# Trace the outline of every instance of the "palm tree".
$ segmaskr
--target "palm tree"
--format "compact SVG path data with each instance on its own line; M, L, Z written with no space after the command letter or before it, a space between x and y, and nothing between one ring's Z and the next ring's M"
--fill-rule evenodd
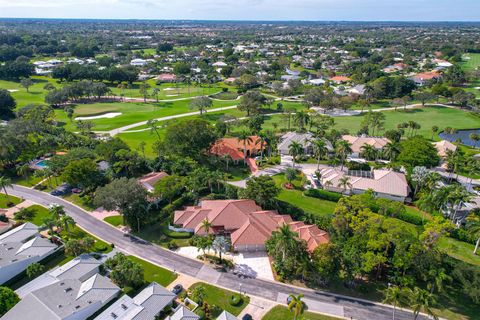
M389 285L387 289L384 291L385 297L383 301L385 303L389 304L393 304L393 310L392 319L395 320L396 307L402 303L403 293L403 291L397 286L393 286Z
M291 187L292 184L292 181L295 180L297 173L295 169L291 168L287 168L285 172L285 177Z
M477 216L472 216L472 215L467 218L467 230L469 234L473 237L477 239L475 247L473 253L476 254L480 244L480 218Z
M427 286L430 290L430 293L433 294L436 288L437 292L442 292L444 287L444 283L448 281L451 281L452 279L449 275L445 273L445 269L443 268L435 268L437 267L430 269L428 273L428 278L430 278L432 282L429 282Z
M157 127L158 120L154 119L149 119L146 124L150 129L150 134L155 133L157 136L158 140L161 140L160 133L159 135L158 129L158 125Z
M152 94L156 97L156 101L157 103L159 102L159 98L158 98L160 90L160 89L156 87L152 90Z
M400 148L399 143L395 142L389 142L384 146L383 151L384 156L390 160L391 161L395 161L396 158L400 152Z
M230 245L229 244L225 237L216 237L212 244L213 250L217 253L219 253L219 258L221 264L222 262L222 253L224 253L228 251Z
M212 225L212 223L207 219L209 218L206 218L202 221L201 226L208 235L211 229Z
M232 157L228 154L225 154L220 157L225 161L226 165L226 170L228 173L229 169L229 162L231 158Z
M413 310L414 314L414 320L418 318L419 314L422 310L435 319L438 319L438 316L434 313L432 309L432 305L436 302L435 296L429 292L425 290L415 287L413 290L409 289L409 294L410 306Z
M336 154L340 156L341 162L342 164L341 169L342 171L347 157L352 152L351 145L348 141L343 140L339 140L336 147Z
M46 217L42 219L42 222L45 227L49 229L51 235L53 235L54 231L53 228L56 227L57 224L55 220L51 217Z
M31 171L31 169L28 163L25 163L16 167L16 171L17 175L25 177L27 180L29 175L29 174Z
M297 111L293 118L295 124L303 131L305 128L310 122L310 115L307 113L303 111Z
M275 250L282 252L282 260L286 260L286 253L288 249L292 248L296 245L295 238L298 237L298 233L293 232L287 224L283 224L277 231L272 232L272 238L275 244Z
M431 130L432 134L431 139L432 141L434 136L439 130L439 127L437 126L432 126Z
M296 296L292 294L289 297L290 302L288 305L288 309L294 313L294 317L293 320L296 320L299 315L303 314L304 310L304 302L302 301L303 295L304 294L300 294Z
M244 149L244 163L246 163L247 155L247 143L253 143L253 140L251 136L250 137L250 132L249 132L246 130L242 130L238 135L237 139L238 141L243 143Z
M320 162L323 157L328 153L328 150L326 142L324 139L317 139L313 141L313 149L314 155L317 159L317 171L321 170L320 169Z
M73 227L74 227L76 223L72 217L65 214L66 215L62 215L59 219L59 223L64 227L65 231L70 232L70 226Z
M350 181L350 177L345 175L346 176L341 177L339 180L337 187L341 187L343 189L343 193L345 193L347 189L351 189L353 186Z
M255 142L256 145L260 145L260 153L261 151L260 158L260 163L264 162L263 161L264 150L264 146L266 142L268 135L266 132L262 131L261 130L258 134L258 138Z
M7 197L8 202L10 202L10 197L7 191L7 187L13 187L13 185L11 179L3 176L0 176L0 189L3 189L4 192Z
M474 147L477 148L478 141L480 141L480 135L476 133L472 133L470 134L470 138L473 142L474 140Z
M372 145L366 143L362 145L360 149L361 149L361 153L363 157L367 160L375 160L377 157L378 152L377 151Z
M299 143L294 141L289 145L289 153L292 157L292 167L295 168L296 159L299 155L303 154L304 150L303 146Z
M148 90L150 87L150 85L144 82L143 81L140 85L140 87L139 91L141 95L142 95L144 99L144 103L148 102L147 101L148 94Z

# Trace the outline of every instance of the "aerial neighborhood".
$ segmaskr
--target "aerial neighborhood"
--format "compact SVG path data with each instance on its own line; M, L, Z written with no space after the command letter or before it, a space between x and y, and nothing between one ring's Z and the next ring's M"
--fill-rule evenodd
M0 319L197 320L436 319L477 320L480 308L480 23L407 22L340 22L335 23L223 21L0 19Z

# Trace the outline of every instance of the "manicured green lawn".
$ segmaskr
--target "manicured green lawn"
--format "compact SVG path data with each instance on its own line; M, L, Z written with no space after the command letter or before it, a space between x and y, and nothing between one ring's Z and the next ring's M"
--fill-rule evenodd
M29 221L38 226L44 225L43 224L43 220L46 218L50 217L51 215L48 209L42 206L38 205L33 205L28 208L33 209L37 212L36 213L35 216L30 220Z
M116 216L112 216L104 218L104 221L112 225L113 226L117 227L123 223L123 217L120 215Z
M90 198L80 197L79 194L74 194L72 193L62 197L65 199L65 200L71 202L84 209L84 210L91 211L96 209L96 208L92 203Z
M94 239L95 241L94 247L93 247L92 251L96 252L107 253L112 251L112 247L108 244L102 240L97 238L94 236L88 233L76 225L75 227L68 232L64 230L65 231L62 231L61 235L64 240L69 239L80 239L84 238L88 236Z
M9 208L8 207L7 204L12 203L13 205L13 206L18 204L22 202L23 201L19 198L11 195L7 195L3 193L0 193L0 208L5 209Z
M228 312L236 316L249 304L250 298L247 296L242 296L243 300L241 304L237 306L232 306L229 302L230 296L234 294L238 294L238 292L229 291L224 289L219 288L208 284L199 282L192 285L189 289L189 291L199 286L203 287L205 291L205 301L210 305L215 305ZM214 318L218 317L218 314L213 314Z
M441 107L426 107L424 108L418 108L406 111L402 110L394 111L384 111L386 118L384 126L386 130L395 129L399 123L407 122L411 120L420 124L421 128L418 133L428 138L431 138L431 127L435 125L439 127L440 131L447 127L453 127L457 129L468 129L480 127L480 117L469 112L457 109ZM335 128L339 130L344 129L348 130L351 134L356 134L360 128L364 116L353 116L349 117L335 117ZM273 123L277 123L279 128L287 128L287 121L281 116L272 116L264 122L264 129L273 128ZM439 137L434 137L435 140L439 140Z
M146 226L139 232L134 233L139 237L148 241L164 247L168 247L168 245L171 241L180 247L189 245L189 240L192 236L192 234L187 232L178 232L172 231L168 229L168 220L162 220L164 221L155 224Z
M273 308L266 314L264 316L261 320L293 320L294 316L293 312L286 307L280 305ZM296 318L299 320L336 320L341 318L332 317L324 315L314 313L310 312L304 312L304 314Z
M43 178L39 177L34 176L36 175L31 174L27 177L18 177L12 178L12 182L19 185L27 187L32 187L39 183L39 182L43 180Z
M477 255L473 255L474 245L451 238L447 237L442 237L439 242L439 248L446 253L452 257L465 262L475 265L480 266L480 257L477 253Z
M476 70L479 66L480 68L480 53L471 53L464 55L470 58L469 59L465 59L461 64L462 68L466 71L471 71Z
M144 270L144 278L147 283L156 282L161 285L165 287L174 281L178 276L172 272L168 270L141 259L134 256L128 256L129 259L140 264Z
M304 196L303 192L297 189L293 190L288 190L282 187L282 190L277 198L282 201L284 201L298 207L308 213L320 216L328 215L333 214L336 204L335 202L309 197ZM280 174L273 177L273 178L278 186L282 186L286 181L284 174ZM298 179L293 183L298 187L300 183L300 179Z
M17 82L12 81L0 80L0 88L11 90L18 90L10 93L15 99L17 103L17 108L25 107L25 105L34 103L36 104L40 104L44 103L45 96L48 91L42 88L49 82L52 83L55 87L59 88L62 86L58 84L57 85L56 80L46 77L42 76L33 76L30 78L34 81L34 85L29 88L29 92L23 87L21 85L19 81Z

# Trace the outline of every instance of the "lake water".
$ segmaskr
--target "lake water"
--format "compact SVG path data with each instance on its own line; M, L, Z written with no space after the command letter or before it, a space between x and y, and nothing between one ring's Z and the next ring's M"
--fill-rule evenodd
M462 144L469 146L475 146L475 141L474 141L470 139L470 135L473 133L480 134L480 129L472 129L470 130L460 130L453 134L445 133L443 132L439 134L440 138L451 142L456 142L457 140L461 140ZM476 145L480 146L480 140Z

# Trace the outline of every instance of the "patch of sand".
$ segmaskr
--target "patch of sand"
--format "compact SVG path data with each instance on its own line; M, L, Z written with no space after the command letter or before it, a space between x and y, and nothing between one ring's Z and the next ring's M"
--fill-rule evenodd
M105 118L113 118L122 115L122 113L116 112L110 112L112 113L108 113L96 116L90 116L80 117L76 117L75 120L89 120Z

